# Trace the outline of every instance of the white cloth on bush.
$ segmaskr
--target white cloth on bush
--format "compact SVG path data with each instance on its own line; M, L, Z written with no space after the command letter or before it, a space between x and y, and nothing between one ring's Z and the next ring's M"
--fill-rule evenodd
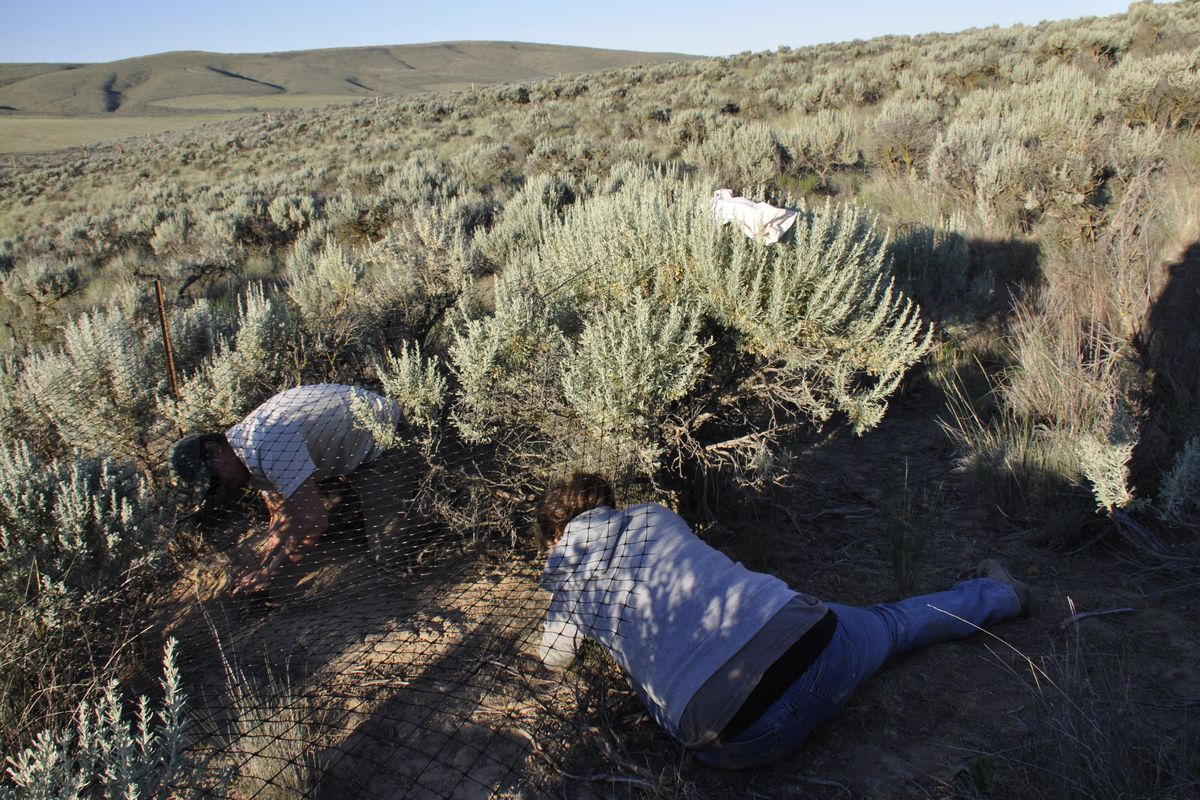
M275 395L226 432L227 439L237 456L249 470L256 484L269 485L288 498L309 476L319 480L351 473L362 464L379 456L382 450L367 429L355 419L353 408L356 400L366 403L379 421L393 427L401 422L401 413L394 401L359 387L334 384L317 384L297 387Z
M730 189L719 189L713 193L712 214L714 224L718 226L730 223L736 224L748 237L767 244L775 244L794 224L797 210L776 207L764 202L757 202L741 197L735 197Z

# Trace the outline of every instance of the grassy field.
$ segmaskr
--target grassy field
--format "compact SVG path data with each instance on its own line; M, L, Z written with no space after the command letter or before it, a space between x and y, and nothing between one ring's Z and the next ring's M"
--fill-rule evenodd
M7 154L36 153L79 147L128 138L187 130L201 125L236 119L245 115L236 113L211 113L205 114L137 117L64 118L0 116L0 153Z

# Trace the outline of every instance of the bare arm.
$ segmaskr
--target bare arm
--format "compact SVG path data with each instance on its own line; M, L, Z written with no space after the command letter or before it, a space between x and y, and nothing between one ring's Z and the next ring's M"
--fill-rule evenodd
M568 616L552 607L548 612L544 623L540 646L540 653L543 663L550 668L559 669L567 667L574 661L581 635L577 627Z
M245 573L237 581L231 591L232 596L252 593L264 589L271 577L278 573L288 559L294 557L304 548L316 542L328 528L328 515L320 496L314 479L310 477L302 483L290 497L286 498L277 492L269 492L263 495L270 517L266 552L260 568Z

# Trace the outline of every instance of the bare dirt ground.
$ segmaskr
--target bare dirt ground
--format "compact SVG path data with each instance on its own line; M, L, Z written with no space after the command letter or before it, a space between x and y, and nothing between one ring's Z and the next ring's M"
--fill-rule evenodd
M748 567L775 573L799 589L838 602L869 604L899 597L888 536L890 515L906 492L935 498L920 514L928 536L913 568L913 594L942 589L983 556L1001 556L1034 585L1032 617L1000 624L991 633L901 656L865 684L844 711L781 765L739 774L710 769L676 746L649 720L618 673L597 656L564 675L550 674L533 657L545 600L536 588L539 562L447 537L422 540L419 559L402 547L382 564L353 535L322 542L304 563L280 576L267 597L234 603L223 598L231 558L250 561L252 538L227 547L217 538L200 565L163 606L166 632L178 637L211 787L232 768L244 776L222 793L250 797L834 797L901 798L1013 796L1011 770L1039 735L1058 667L1078 652L1096 680L1112 680L1131 712L1161 720L1164 734L1200 695L1200 636L1194 624L1200 602L1166 577L1138 570L1118 536L1065 553L1046 546L1030 526L1018 526L988 511L975 486L954 469L954 453L930 411L929 387L899 398L881 428L861 438L842 432L802 451L788 483L701 532ZM1121 610L1065 625L1071 613Z

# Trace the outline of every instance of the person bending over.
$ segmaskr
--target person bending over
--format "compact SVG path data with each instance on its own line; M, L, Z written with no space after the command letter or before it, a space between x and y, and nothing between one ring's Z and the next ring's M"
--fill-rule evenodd
M362 502L366 524L386 513L391 493L384 488L355 485L354 472L383 453L367 427L354 416L356 405L368 410L383 427L395 428L403 421L400 409L392 400L359 387L331 384L299 386L273 396L224 433L197 434L180 439L171 447L170 466L176 481L206 494L208 504L219 504L249 483L259 489L269 514L267 546L260 566L242 573L232 584L232 597L262 591L287 561L298 561L302 552L319 540L328 528L328 515L317 487L317 481L341 475L348 475Z
M591 639L608 651L624 671L653 717L670 735L709 765L734 769L764 765L785 757L816 727L842 708L856 687L894 654L969 635L981 626L1022 615L1028 607L1029 589L990 558L979 563L976 578L960 581L944 592L861 608L825 602L792 589L776 577L750 571L699 539L679 516L657 503L617 510L611 485L600 475L579 473L548 488L538 505L538 527L550 549L539 586L551 594L540 645L544 663L557 669L571 664L581 639Z

